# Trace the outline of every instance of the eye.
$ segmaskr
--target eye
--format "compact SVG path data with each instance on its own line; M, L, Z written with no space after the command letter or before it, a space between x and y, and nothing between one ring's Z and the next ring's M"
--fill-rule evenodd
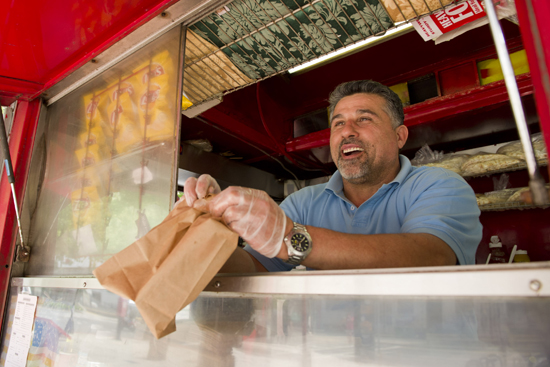
M363 121L361 122L367 121L371 121L373 120L369 117L367 117L361 116L363 117L359 117L358 121Z
M332 127L336 127L341 126L344 124L344 121L335 121L332 123Z

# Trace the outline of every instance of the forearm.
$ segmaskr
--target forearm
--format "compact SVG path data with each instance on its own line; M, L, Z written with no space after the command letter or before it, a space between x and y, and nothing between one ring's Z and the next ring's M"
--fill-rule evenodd
M268 271L262 265L247 252L238 246L234 252L222 267L218 273L248 273L263 272Z
M302 264L308 267L321 270L338 269L355 269L378 268L408 267L456 265L456 257L453 251L444 241L430 234L376 234L372 235L348 234L310 226L306 226L312 238L312 251ZM286 245L284 245L278 257L288 259Z

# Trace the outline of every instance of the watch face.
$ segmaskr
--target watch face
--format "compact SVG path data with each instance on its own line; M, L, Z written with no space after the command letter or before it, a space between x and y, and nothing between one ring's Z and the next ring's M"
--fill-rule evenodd
M308 239L305 235L300 233L297 233L291 236L291 244L294 249L300 252L305 252L309 249L310 245L310 243Z

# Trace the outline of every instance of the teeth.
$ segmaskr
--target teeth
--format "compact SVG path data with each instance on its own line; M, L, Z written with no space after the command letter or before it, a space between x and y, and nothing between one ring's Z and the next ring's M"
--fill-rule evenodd
M348 148L343 150L343 153L346 154L356 151L362 151L364 150L358 147L351 147L353 148Z

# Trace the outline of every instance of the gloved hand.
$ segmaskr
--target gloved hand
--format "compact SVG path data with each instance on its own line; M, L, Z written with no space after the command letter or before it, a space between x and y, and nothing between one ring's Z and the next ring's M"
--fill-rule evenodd
M215 217L221 217L228 226L242 237L250 246L263 255L271 258L276 256L280 252L284 235L285 235L287 218L283 210L263 191L240 187L230 187L225 190L213 198L208 204L210 213Z
M220 187L216 181L213 177L207 174L202 174L199 178L191 177L186 180L184 184L184 197L189 207L193 207L193 205L198 199L202 199L209 194L217 194L221 192Z

